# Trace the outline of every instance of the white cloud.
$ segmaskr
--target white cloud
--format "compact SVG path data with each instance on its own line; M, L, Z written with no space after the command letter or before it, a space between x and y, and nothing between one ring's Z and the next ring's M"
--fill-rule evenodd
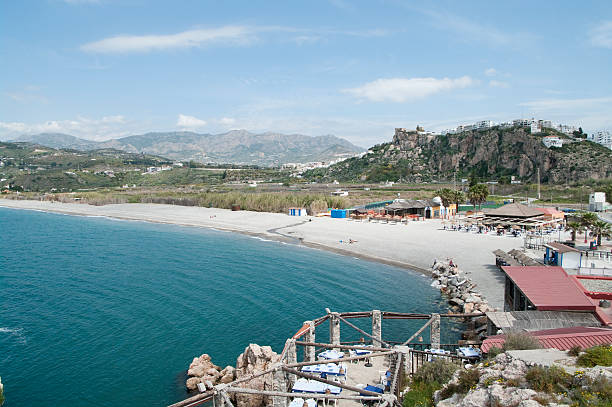
M612 21L604 21L594 28L589 31L589 37L590 43L594 46L608 48L612 48Z
M589 98L567 99L545 99L521 103L518 105L527 107L539 111L563 110L585 108L589 108L608 105L612 102L612 97L603 97L599 98Z
M497 70L493 68L489 68L484 71L484 72L486 76L495 76L497 74Z
M119 53L144 52L177 48L187 48L200 47L210 43L221 42L246 43L252 40L253 30L242 26L224 26L219 28L190 30L174 34L162 35L144 35L140 36L122 35L107 38L82 45L81 50L94 53Z
M359 87L343 90L343 92L353 95L361 99L367 99L376 102L388 101L395 102L406 102L421 99L440 92L469 87L478 82L467 76L454 79L450 78L444 78L440 79L434 78L384 78L369 82Z
M230 126L235 124L236 120L234 118L230 118L224 117L220 119L218 121L221 125Z
M193 129L201 128L206 126L207 122L203 120L199 119L195 117L181 114L178 115L177 126L179 127Z
M489 85L490 87L499 88L508 88L511 86L506 82L495 80L491 80L489 81Z
M0 121L0 137L6 139L13 139L25 134L52 133L64 133L92 140L105 140L111 138L121 137L130 133L134 128L134 123L129 122L120 114L115 116L106 116L99 119L94 119L83 117L78 117L72 120L55 120L38 123L10 122L4 122Z

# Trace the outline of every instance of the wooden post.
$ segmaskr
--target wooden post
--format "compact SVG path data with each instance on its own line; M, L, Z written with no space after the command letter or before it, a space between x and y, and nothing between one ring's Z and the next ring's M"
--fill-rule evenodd
M287 383L285 375L285 372L279 369L279 370L275 371L273 375L273 391L280 392L287 392ZM272 396L272 407L287 407L287 403L288 399L286 397L278 396Z
M333 345L339 345L340 343L340 321L338 317L338 313L332 313L330 314L329 325L330 333L329 335L330 339L330 343Z
M225 405L225 399L222 394L221 392L216 392L213 397L213 406L216 407L224 407Z
M416 337L422 332L430 325L433 323L433 317L429 319L426 324L425 324L418 330L407 340L402 344L402 346L407 345Z
M310 326L309 330L304 335L305 342L316 342L315 337L315 325L313 321L305 321L304 324ZM315 350L315 346L307 346L304 350L304 361L316 361Z
M432 314L430 329L430 341L432 349L439 349L441 340L440 337L440 314Z
M373 310L372 313L372 336L376 339L378 343L382 343L382 314L380 310Z

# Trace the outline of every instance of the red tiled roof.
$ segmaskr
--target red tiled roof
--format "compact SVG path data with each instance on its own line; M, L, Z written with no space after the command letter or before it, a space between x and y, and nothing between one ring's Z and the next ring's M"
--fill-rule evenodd
M579 346L583 349L602 344L612 344L612 329L605 328L585 327L573 327L569 328L561 328L548 330L536 331L529 333L537 338L543 348L553 348L561 350L568 350L574 346ZM485 339L481 347L482 351L486 353L490 348L497 347L501 348L505 341L505 335L496 335Z
M537 210L543 213L543 214L554 215L563 215L564 217L564 212L556 210L557 209L547 207L545 208L534 208Z
M571 277L561 267L541 266L503 266L502 268L506 274L517 286L537 309L541 311L548 310L582 310L595 311L596 306Z

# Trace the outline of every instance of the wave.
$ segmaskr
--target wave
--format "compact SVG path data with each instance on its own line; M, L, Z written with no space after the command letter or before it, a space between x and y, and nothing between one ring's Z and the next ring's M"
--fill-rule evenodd
M17 338L20 343L25 344L27 343L26 336L25 336L23 328L14 328L0 327L0 333L6 333Z

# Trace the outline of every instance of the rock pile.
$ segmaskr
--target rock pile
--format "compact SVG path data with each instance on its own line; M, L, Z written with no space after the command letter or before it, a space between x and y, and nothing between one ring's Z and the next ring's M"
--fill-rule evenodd
M235 369L231 366L227 366L223 369L211 362L211 358L208 354L204 354L199 357L194 358L188 369L188 374L189 378L186 382L186 387L190 390L196 390L198 383L204 383L207 389L210 390L215 385L221 383L228 383L235 380Z
M494 310L481 295L476 289L476 284L472 282L469 278L465 277L463 272L457 267L445 262L436 262L432 268L433 287L438 288L444 295L448 297L448 302L453 312L470 314L471 313L483 313ZM481 319L474 321L474 325L464 334L464 339L477 339L478 336L484 334L486 330L486 316Z
M525 377L530 367L537 365L528 357L524 360L520 358L523 351L514 351L500 354L494 360L481 363L475 367L480 373L477 385L469 390L466 395L455 393L449 398L441 400L441 391L434 392L435 407L534 407L543 405L539 402L546 399L548 407L570 407L563 398L561 394L549 394L536 391L527 387ZM579 377L583 377L592 380L602 376L612 380L612 367L605 367L597 366L593 368L587 368L574 374L580 373ZM460 369L453 376L447 385L459 383ZM575 369L555 364L571 372Z
M271 350L271 346L260 346L256 344L249 344L241 355L237 358L236 369L236 380L248 375L256 374L271 368L272 366L280 361L280 355ZM271 405L271 398L267 396L251 394L236 394L236 407L261 407ZM247 382L237 385L240 387L246 387L258 390L273 390L273 378L271 374L267 374L253 379Z

